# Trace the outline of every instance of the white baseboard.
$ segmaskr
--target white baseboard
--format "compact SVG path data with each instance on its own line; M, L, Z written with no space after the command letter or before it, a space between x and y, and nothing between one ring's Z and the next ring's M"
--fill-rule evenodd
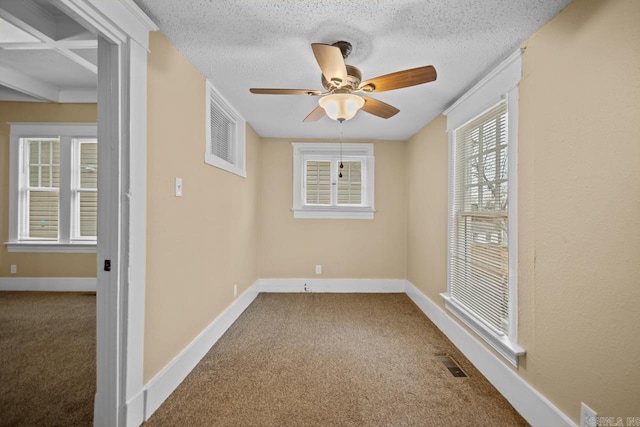
M248 289L145 386L144 399L144 419L147 420L179 385L223 334L257 296L259 292L270 292L379 293L406 293L427 316L456 346L529 423L535 426L563 426L576 427L575 423L547 399L524 380L505 363L494 354L436 304L405 279L259 279ZM139 402L130 402L137 406Z
M406 281L406 293L427 316L512 405L532 426L577 426L574 422L547 399L518 375L514 371L454 320L441 308L409 282Z
M142 389L137 393L130 399L126 402L125 407L125 412L126 426L139 426L145 421L144 417L145 399L144 393L144 389Z
M97 282L97 278L53 278L45 277L41 278L5 277L0 279L0 291L45 291L68 292L96 292Z
M242 294L179 354L145 385L145 422L152 415L195 367L217 341L259 294L259 281L257 281Z
M405 279L348 279L286 278L284 279L260 279L260 292L270 293L269 292L289 293L304 292L327 293L405 293Z

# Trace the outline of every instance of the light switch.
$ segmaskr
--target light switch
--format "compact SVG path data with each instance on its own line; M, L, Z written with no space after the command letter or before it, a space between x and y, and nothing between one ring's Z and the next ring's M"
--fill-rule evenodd
M176 177L175 180L175 196L178 197L182 197L182 178Z

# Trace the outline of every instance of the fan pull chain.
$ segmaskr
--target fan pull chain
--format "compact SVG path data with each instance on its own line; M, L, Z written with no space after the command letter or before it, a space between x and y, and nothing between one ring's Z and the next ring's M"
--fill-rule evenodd
M338 177L341 178L343 177L342 172L343 167L342 156L342 147L343 137L342 126L342 122L340 122L340 162L339 167L340 169Z

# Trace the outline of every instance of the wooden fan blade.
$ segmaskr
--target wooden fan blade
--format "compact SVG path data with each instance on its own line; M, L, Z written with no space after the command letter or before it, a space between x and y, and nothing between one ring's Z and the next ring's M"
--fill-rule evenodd
M397 114L400 110L388 104L373 98L362 96L362 98L366 101L362 109L364 111L382 118L387 119Z
M317 90L297 89L284 89L262 88L251 88L249 92L256 94L263 94L286 95L319 95L323 93Z
M347 83L347 72L344 60L340 48L330 45L318 43L313 43L311 46L322 73L327 81L334 84L337 87L341 87Z
M302 121L305 122L314 122L320 120L325 115L325 111L322 107L318 106Z
M436 70L432 65L415 68L396 72L370 79L361 83L359 89L368 92L380 92L408 87L430 82L436 80L437 76Z

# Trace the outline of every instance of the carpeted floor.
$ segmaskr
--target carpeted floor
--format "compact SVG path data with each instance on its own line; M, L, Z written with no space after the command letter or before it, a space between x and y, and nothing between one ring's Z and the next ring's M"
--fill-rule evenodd
M0 426L91 426L93 422L93 404L96 387L95 351L96 329L96 294L83 293L25 292L0 292Z
M150 426L506 426L526 425L525 421L404 294L260 294L178 388L144 425ZM454 378L436 356L450 354L470 377Z

